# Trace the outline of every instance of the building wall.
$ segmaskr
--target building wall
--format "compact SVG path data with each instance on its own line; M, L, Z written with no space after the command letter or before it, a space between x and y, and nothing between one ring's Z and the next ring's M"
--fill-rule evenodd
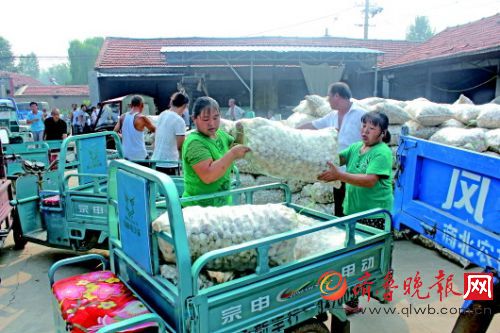
M178 78L160 77L143 77L139 78L133 77L98 77L99 91L99 95L102 101L127 95L132 94L143 94L153 97L157 106L159 111L165 110L169 104L170 96L177 91L177 86Z
M420 97L424 97L432 101L442 103L452 103L462 94L468 97L476 104L482 104L490 102L498 94L500 82L498 78L500 74L500 52L488 54L481 54L458 58L449 59L437 62L381 71L378 80L380 96L401 100L410 100ZM388 93L381 88L384 84L384 76L387 83Z
M238 74L237 76L232 69L226 66L214 67L196 67L169 68L175 76L160 76L143 72L139 78L136 74L128 74L121 73L119 77L101 76L97 78L98 82L98 91L101 101L129 94L139 93L153 97L159 109L163 110L168 106L169 98L173 92L177 91L177 85L183 77L204 77L205 85L209 95L217 100L221 107L227 107L228 98L235 98L240 106L250 107L250 92L241 81L239 77L250 87L250 66L238 66L233 68ZM289 111L301 101L308 92L301 68L297 66L255 66L253 71L254 83L254 109L257 113L266 115L269 110L282 113ZM366 66L365 62L354 60L346 64L346 72L347 82L353 86L353 95L358 98L372 96L374 83L373 74L358 74ZM192 100L205 93L192 86L188 92ZM327 85L324 90L326 96Z

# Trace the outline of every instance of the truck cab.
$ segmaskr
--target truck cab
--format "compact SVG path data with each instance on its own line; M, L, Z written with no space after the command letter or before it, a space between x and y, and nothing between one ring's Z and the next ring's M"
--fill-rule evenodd
M98 120L94 130L97 132L108 130L112 130L116 124L120 116L128 111L131 100L136 94L131 94L107 100L102 102L103 109L101 114ZM140 95L144 100L144 106L143 115L155 115L156 106L155 106L153 98L145 95Z
M18 109L15 101L11 98L0 98L0 127L8 128L12 132L19 132L20 128L18 120Z

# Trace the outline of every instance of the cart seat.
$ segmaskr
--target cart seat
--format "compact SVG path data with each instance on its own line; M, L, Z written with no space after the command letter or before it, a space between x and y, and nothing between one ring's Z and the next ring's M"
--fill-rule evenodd
M44 206L53 207L58 207L60 204L60 197L59 195L55 195L53 196L47 197L41 200Z
M94 332L107 325L150 312L142 302L110 271L95 271L62 279L54 283L52 291L56 298L64 321L66 322L68 330L73 333ZM157 324L151 322L138 325L131 329L122 332L144 332L147 328L156 327Z

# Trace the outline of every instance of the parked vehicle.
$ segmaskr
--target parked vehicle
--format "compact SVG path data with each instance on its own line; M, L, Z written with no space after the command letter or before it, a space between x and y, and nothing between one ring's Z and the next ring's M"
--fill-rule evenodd
M20 148L27 148L20 153L19 147L11 147L18 154L10 153L15 157L8 170L15 174L16 198L10 202L16 209L20 222L21 236L24 240L52 247L85 251L95 248L107 248L108 228L107 218L108 212L107 200L108 178L108 165L112 159L123 158L122 145L116 132L102 132L67 137L63 142L57 160L50 163L48 156L50 149L46 142L22 144ZM179 163L177 161L142 160L137 162L154 169L157 163ZM179 175L171 176L181 194L183 187L183 178ZM239 174L235 169L235 178L232 183L234 187L239 186ZM106 143L111 139L117 150L107 150ZM50 167L57 162L57 168Z
M494 284L492 301L466 301L461 308L473 310L473 315L461 312L452 332L485 332L495 313L500 312L500 230L499 226L500 168L500 159L495 157L440 144L404 135L398 148L397 158L399 163L399 169L396 184L394 212L394 227L399 230L409 228L481 267L487 272L492 274ZM480 311L488 307L491 311Z
M136 94L131 94L129 95L123 96L107 100L102 102L103 110L98 120L94 129L97 132L109 130L113 130L120 116L128 111L130 103L132 98ZM145 101L143 113L145 115L155 115L156 106L155 106L153 98L145 95L140 95Z
M106 203L107 189L107 165L110 159L123 157L118 135L114 131L68 137L62 143L56 170L49 170L47 153L49 149L48 144L40 148L40 154L44 155L46 159L43 163L28 161L30 150L24 155L25 159L18 162L25 173L16 180L16 198L12 202L19 216L22 236L25 240L53 247L73 249L83 251L96 247L107 247L107 207ZM117 143L117 150L110 152L106 150L106 137L112 137Z
M9 233L13 230L14 232L14 240L16 248L21 248L25 245L23 241L20 237L19 230L19 221L15 211L9 203L13 198L14 191L13 190L11 181L6 178L5 161L2 146L3 140L0 140L0 249L2 248Z
M0 128L4 128L8 130L11 138L11 141L19 143L20 142L24 142L33 141L32 135L30 131L30 126L26 124L25 120L19 120L19 112L17 104L13 98L0 98Z
M384 277L391 271L392 239L390 230L391 216L387 211L373 210L337 219L330 215L322 213L291 203L291 194L288 186L278 183L239 189L208 195L180 199L174 183L168 176L147 169L125 160L111 161L109 172L108 210L110 237L110 256L111 270L142 302L141 309L148 309L156 319L158 315L166 329L161 332L244 332L252 331L283 332L329 332L323 323L328 313L332 313L332 332L348 332L349 326L341 303L353 298L354 294L348 293L339 302L331 301L322 298L318 282L325 272L333 270L342 273L342 267L349 265L356 267L346 280L350 288L356 285L363 274L361 263L370 258L371 288L371 297L383 301ZM268 189L283 190L285 195L284 204L302 214L316 219L318 223L306 228L255 240L209 252L192 262L186 229L184 225L181 203L210 196L243 195L246 203L251 203L255 192ZM338 227L346 232L343 242L335 249L318 253L274 267L270 266L268 252L271 245L284 241L294 241L299 237L317 232L327 231ZM256 251L258 264L255 270L229 281L203 288L198 284L198 278L208 264L214 260L246 251ZM160 260L157 246L160 239L173 247L176 258L177 284L160 275ZM375 215L385 216L385 230L375 229L357 223L358 219ZM155 232L150 225L161 213L168 213L171 233ZM86 256L57 262L49 271L49 279L54 287L54 273L63 265L97 258ZM55 302L59 332L63 332L66 325L59 312L59 305ZM129 328L145 321L139 315L136 322L130 317L126 323ZM116 332L114 327L102 326L108 332ZM64 286L57 286L56 294L61 293Z
M135 94L128 95L108 100L102 102L102 111L98 116L97 121L93 129L94 132L113 131L113 130L121 115L127 112L132 98ZM145 104L142 114L152 117L155 115L156 106L155 106L153 98L145 95L140 95L144 100ZM149 147L152 143L152 139L150 134L146 133L147 137L144 139ZM113 142L108 140L107 145L107 149L115 149Z
M20 130L18 119L18 109L15 100L12 98L0 98L0 127L8 128L12 132L19 132Z

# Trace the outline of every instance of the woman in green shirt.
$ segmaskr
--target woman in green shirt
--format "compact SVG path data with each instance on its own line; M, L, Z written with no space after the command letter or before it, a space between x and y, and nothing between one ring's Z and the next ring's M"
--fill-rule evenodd
M318 179L324 181L330 181L339 180L346 183L346 195L343 205L344 214L348 215L375 208L381 208L391 211L393 203L392 172L392 152L386 143L390 141L390 134L388 130L388 119L386 115L372 110L361 117L361 131L362 141L352 144L340 153L340 165L346 165L346 172L330 163L329 164L330 169L320 175ZM371 221L363 220L364 223L383 229L383 219L371 219Z
M219 129L220 121L220 109L218 103L213 99L209 97L200 97L195 102L193 108L193 121L196 126L196 130L187 136L182 148L182 158L184 178L184 190L183 197L214 193L230 189L231 180L230 175L233 163L235 160L243 158L250 148L240 145L236 145L230 148L235 139L227 133ZM201 200L183 204L186 206L222 206L230 203L230 197L217 198Z
M386 115L376 111L372 111L363 115L361 119L362 126L361 131L362 141L352 144L340 153L340 165L346 165L346 172L329 162L330 169L321 174L318 179L324 181L332 181L339 180L346 183L346 194L343 204L344 215L352 214L375 208L381 208L391 211L393 204L392 173L392 153L387 144L390 140L390 134L388 130L388 119ZM384 230L385 218L372 218L370 219L362 219L358 222ZM361 311L357 297L355 299L346 303L345 308L347 314L352 314Z

